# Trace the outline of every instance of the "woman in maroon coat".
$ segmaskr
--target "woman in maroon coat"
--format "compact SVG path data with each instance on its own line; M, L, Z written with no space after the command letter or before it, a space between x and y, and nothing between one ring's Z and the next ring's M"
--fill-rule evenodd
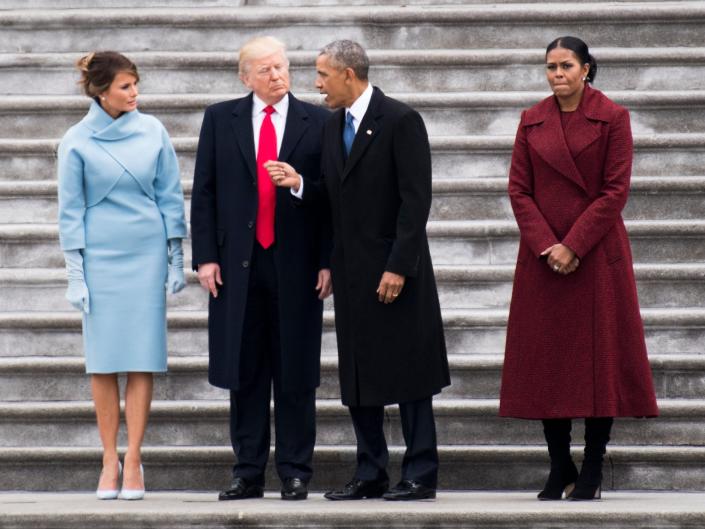
M523 112L515 141L509 179L509 194L521 236L508 324L500 404L501 416L542 420L551 462L551 474L538 499L561 499L564 490L569 500L600 498L602 463L614 416L656 416L658 412L638 304L630 247L621 212L628 198L632 161L632 139L628 112L588 84L594 79L597 67L584 42L574 37L562 37L549 44L546 54L547 78L554 95ZM580 474L570 456L571 418L585 418L585 452Z

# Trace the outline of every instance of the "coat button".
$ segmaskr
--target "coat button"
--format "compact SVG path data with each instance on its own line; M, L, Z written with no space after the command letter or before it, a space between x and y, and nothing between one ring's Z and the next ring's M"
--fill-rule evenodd
M253 221L249 221L247 224L248 228L252 229L254 225L254 222Z
M249 266L249 261L246 260L242 262L243 269L244 268L248 268Z

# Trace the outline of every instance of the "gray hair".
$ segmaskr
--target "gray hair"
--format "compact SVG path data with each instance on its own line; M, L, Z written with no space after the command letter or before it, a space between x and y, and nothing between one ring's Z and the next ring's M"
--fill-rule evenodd
M328 55L334 66L340 69L351 68L359 80L365 81L368 79L369 65L369 59L363 47L356 42L349 40L337 40L328 44L320 50L319 56L324 55Z

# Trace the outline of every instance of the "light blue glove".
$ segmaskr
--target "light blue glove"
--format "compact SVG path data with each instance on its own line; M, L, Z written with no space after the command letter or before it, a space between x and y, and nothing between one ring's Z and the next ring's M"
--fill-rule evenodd
M183 255L182 240L178 238L168 239L168 274L166 287L168 292L175 294L184 289L186 285L183 267Z
M65 296L72 306L78 310L85 312L86 314L90 313L90 305L89 294L84 275L83 264L83 258L80 250L71 250L64 252L68 283L68 287Z

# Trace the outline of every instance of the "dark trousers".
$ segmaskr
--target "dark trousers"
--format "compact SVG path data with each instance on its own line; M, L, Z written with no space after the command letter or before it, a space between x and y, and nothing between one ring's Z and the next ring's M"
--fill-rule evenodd
M239 390L230 392L230 431L232 444L237 460L233 470L233 477L241 477L258 484L264 484L264 474L270 448L270 402L272 385L274 389L275 455L276 470L281 479L297 477L308 483L312 474L312 460L315 441L315 389L301 392L284 392L281 388L281 355L280 351L277 279L272 247L265 250L256 242L252 257L240 360L241 385Z
M432 403L432 396L421 400L399 404L401 423L406 449L402 462L401 478L418 481L428 487L437 488L438 463L437 442ZM357 466L355 479L368 480L388 479L386 468L389 457L384 431L384 406L374 406L372 407L353 407L349 408L357 440Z

